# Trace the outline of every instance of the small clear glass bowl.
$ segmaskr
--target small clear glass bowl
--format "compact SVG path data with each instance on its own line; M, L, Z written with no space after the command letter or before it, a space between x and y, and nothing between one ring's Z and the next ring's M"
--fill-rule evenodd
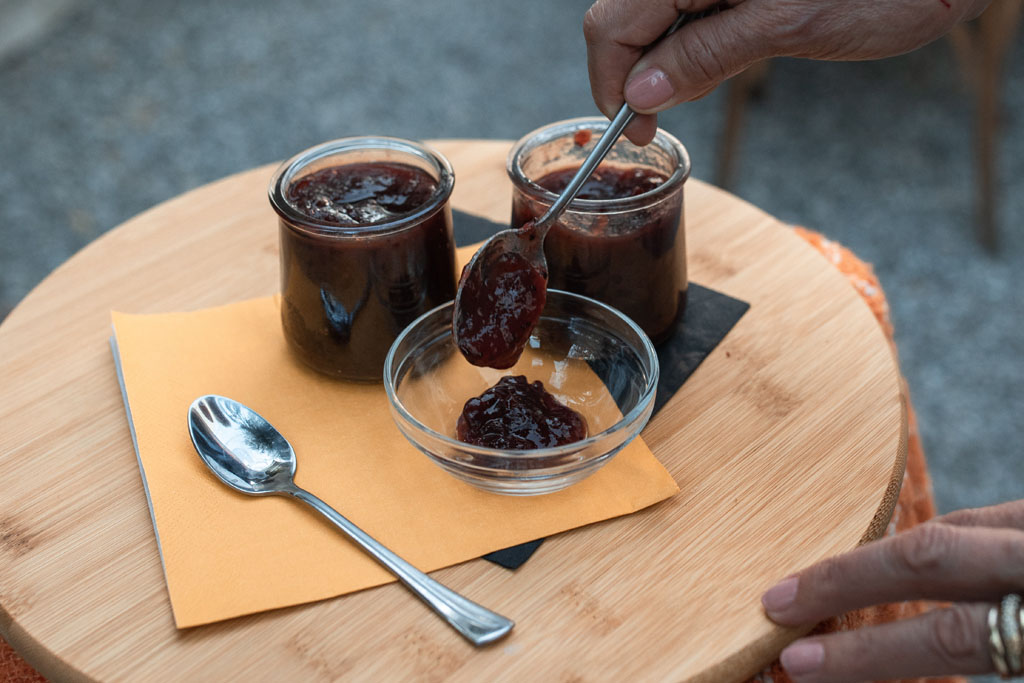
M558 491L587 477L607 462L640 432L651 416L659 371L657 356L649 337L632 321L617 310L587 297L558 290L548 290L546 307L518 364L506 371L473 366L464 359L452 339L453 301L435 308L411 323L392 344L384 365L384 382L393 416L401 432L416 447L452 475L481 489L508 495L536 495ZM561 402L585 416L590 437L564 446L521 451L476 447L455 438L456 423L466 401L481 394L505 375L525 375L530 382L538 380Z

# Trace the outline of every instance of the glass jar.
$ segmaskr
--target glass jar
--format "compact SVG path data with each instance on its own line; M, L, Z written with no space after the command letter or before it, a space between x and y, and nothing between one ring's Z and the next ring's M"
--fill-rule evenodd
M550 287L583 294L613 306L632 318L656 343L668 338L685 307L687 280L683 210L683 185L690 172L689 154L676 138L659 129L652 144L638 148L623 137L614 145L594 175L604 177L597 195L615 198L574 199L544 240ZM557 198L557 194L541 185L551 186L561 176L563 188L609 124L607 119L592 117L555 122L529 133L514 145L507 160L507 172L513 184L512 227L540 217Z
M354 137L330 141L302 152L280 165L269 184L269 201L279 217L281 273L281 318L285 337L297 357L315 370L339 379L382 382L383 365L390 345L403 328L423 313L454 298L456 285L455 255L449 199L455 182L450 164L440 153L413 141L383 137Z

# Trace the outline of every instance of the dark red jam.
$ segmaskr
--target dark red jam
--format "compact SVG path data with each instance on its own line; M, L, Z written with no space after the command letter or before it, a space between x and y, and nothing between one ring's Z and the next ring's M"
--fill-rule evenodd
M524 375L503 377L499 382L478 396L467 401L457 423L457 439L472 445L509 450L527 450L559 446L586 439L588 432L587 422L583 416L561 403L545 389L542 381L528 382Z
M338 378L380 382L386 353L398 333L419 315L455 297L455 261L450 209L445 205L399 229L375 230L373 225L396 220L416 211L433 198L439 184L428 172L410 165L391 162L367 162L328 167L294 181L286 190L286 201L317 225L309 227L284 218L280 222L282 278L282 321L287 340L300 358L315 369Z
M603 200L624 198L638 195L656 188L667 180L666 176L652 170L641 167L626 168L603 166L598 167L582 186L575 197L580 199ZM577 171L579 167L570 167L547 174L537 181L538 185L556 194L560 194L567 186Z
M511 251L498 251L488 262L479 264L477 269L464 268L459 294L454 311L453 322L458 347L466 359L474 365L504 369L514 366L527 343L544 307L546 299L546 274L537 270L525 257Z
M663 201L652 206L624 211L620 209L587 209L589 213L564 215L552 228L544 242L549 274L548 286L595 298L616 308L631 318L657 343L668 337L678 316L683 312L687 284L684 239L681 223L681 202ZM616 166L603 164L584 186L578 197L584 199L616 199L633 197L658 187L666 180L665 176L644 168ZM519 226L542 215L547 206L517 191L513 198L512 227ZM555 194L563 189L579 166L572 166L547 174L535 182Z
M286 200L303 214L314 220L340 226L367 226L393 220L413 211L430 200L437 188L437 181L427 172L406 164L386 162L366 162L324 168L293 182L287 189Z

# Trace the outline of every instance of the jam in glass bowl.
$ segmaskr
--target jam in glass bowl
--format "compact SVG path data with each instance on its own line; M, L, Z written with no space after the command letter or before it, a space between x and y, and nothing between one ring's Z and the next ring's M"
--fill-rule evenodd
M396 338L385 361L384 382L395 423L410 442L448 473L480 489L508 495L535 495L557 491L579 481L596 471L634 438L646 424L651 415L659 370L655 350L648 336L633 321L619 311L590 298L558 290L549 290L545 308L521 357L513 367L502 370L469 364L458 350L452 337L452 301L419 317ZM469 444L460 439L460 421L476 424L489 409L492 417L509 417L508 431L525 435L529 441L499 440L503 448ZM585 423L585 432L571 414L578 414ZM504 385L500 392L497 398L487 392ZM533 443L559 444L533 448Z

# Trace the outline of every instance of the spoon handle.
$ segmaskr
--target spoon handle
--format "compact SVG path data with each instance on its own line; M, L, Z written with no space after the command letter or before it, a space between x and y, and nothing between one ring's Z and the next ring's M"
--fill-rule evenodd
M370 536L319 498L305 490L296 487L285 492L306 503L324 515L349 537L390 571L403 583L447 621L455 629L473 644L479 646L496 641L511 631L515 622L478 604L442 585L414 567Z
M628 124L632 121L636 114L625 102L565 188L543 216L537 220L535 224L537 228L542 230L557 220L616 142Z

